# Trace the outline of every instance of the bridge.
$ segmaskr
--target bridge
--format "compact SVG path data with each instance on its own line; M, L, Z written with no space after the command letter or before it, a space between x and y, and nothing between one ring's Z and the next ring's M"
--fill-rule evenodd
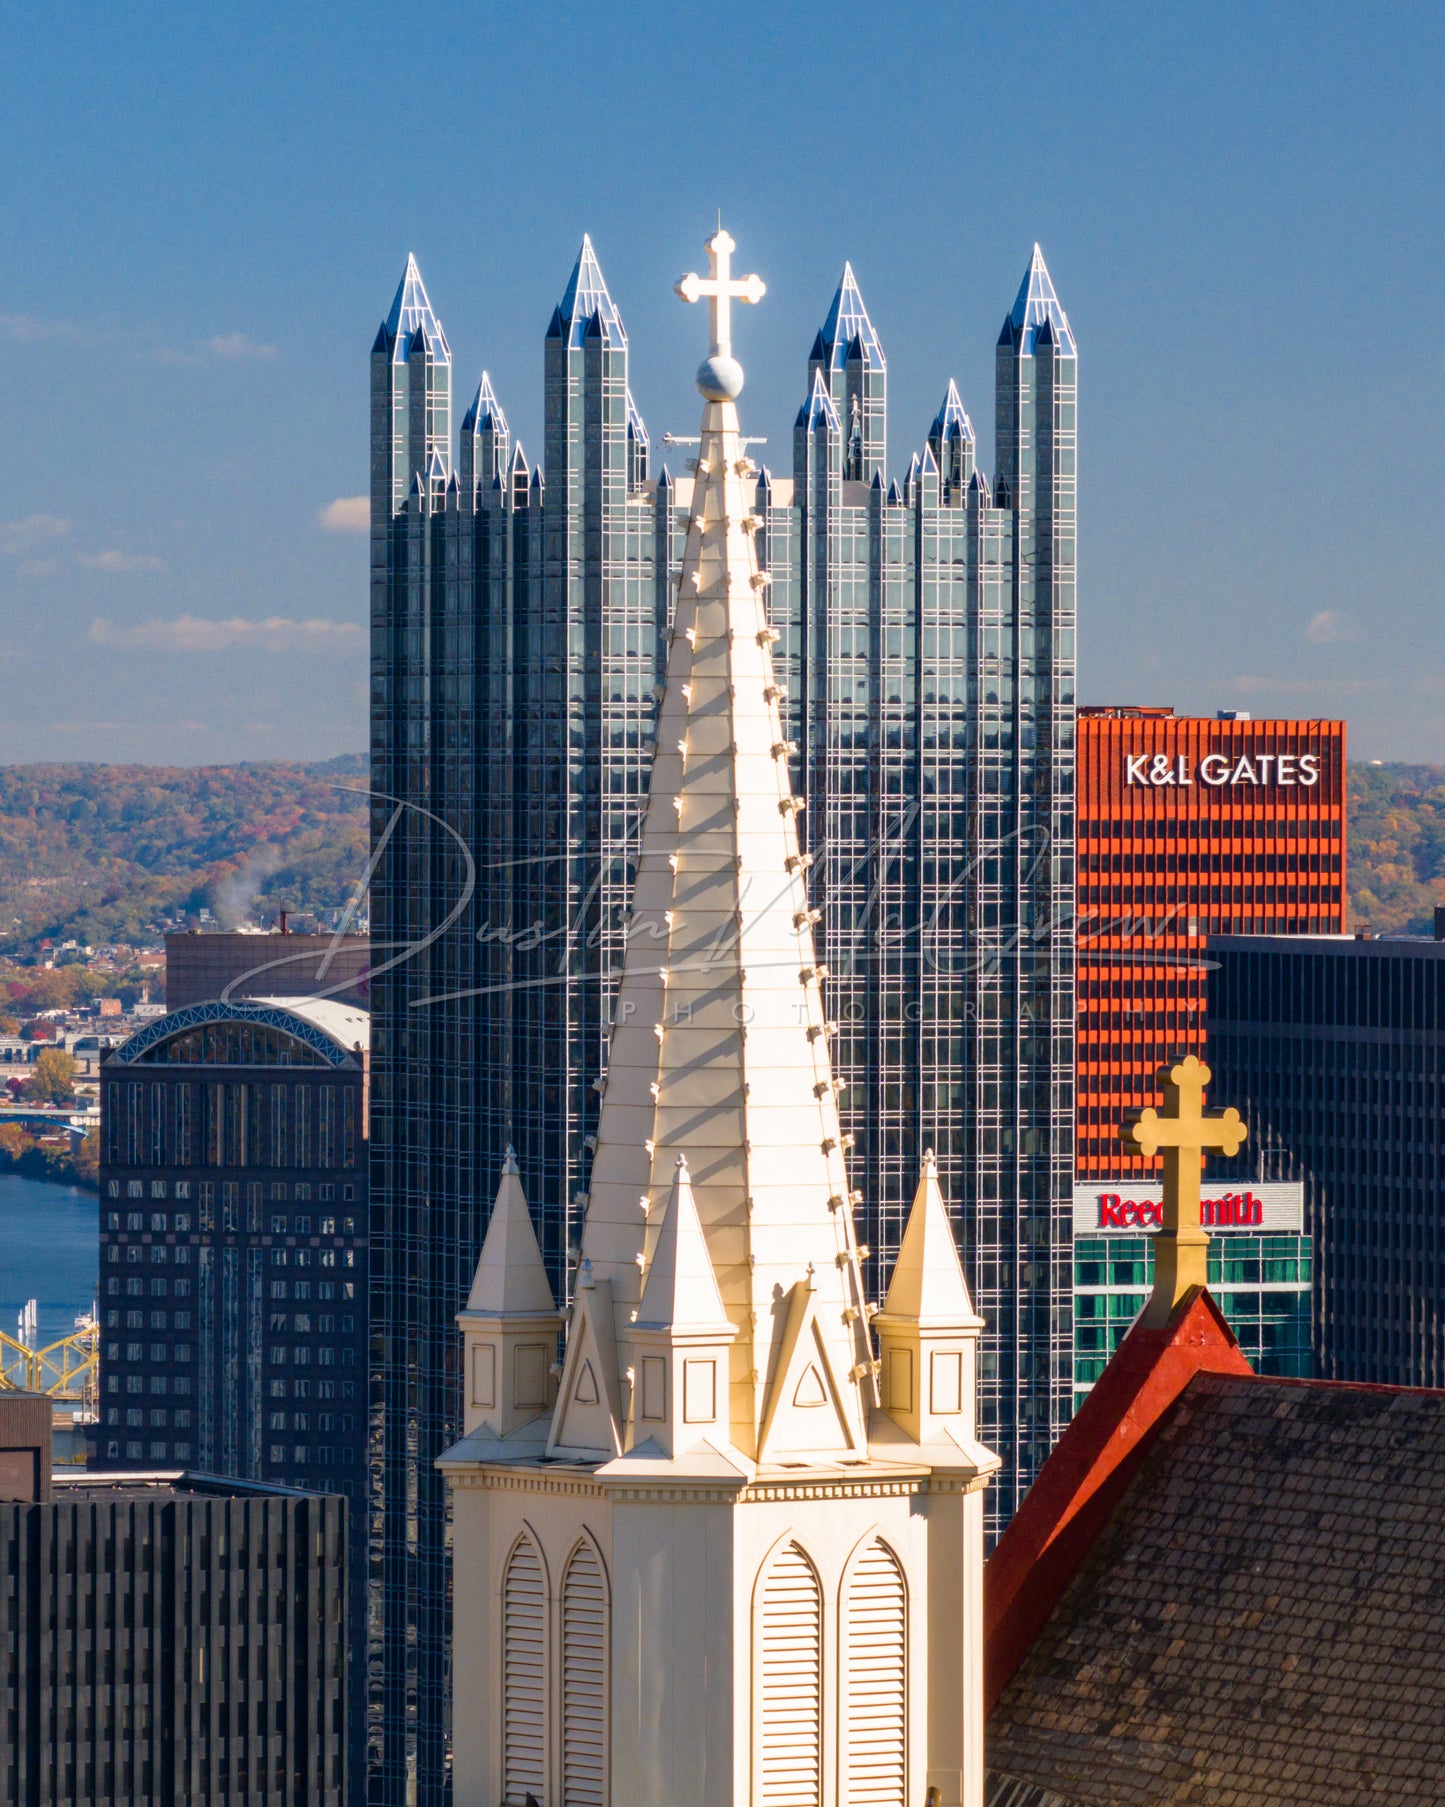
M72 1130L84 1133L99 1127L100 1113L98 1104L92 1108L78 1108L6 1103L0 1105L0 1123L15 1122L31 1129Z
M74 1403L92 1415L98 1412L100 1326L96 1319L87 1318L71 1334L37 1350L0 1331L0 1391L25 1391L44 1394L58 1403Z

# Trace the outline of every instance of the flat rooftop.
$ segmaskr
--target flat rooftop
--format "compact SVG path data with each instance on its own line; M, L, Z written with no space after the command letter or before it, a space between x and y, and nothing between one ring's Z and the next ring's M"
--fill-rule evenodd
M51 1478L53 1501L187 1497L262 1498L270 1497L293 1498L313 1497L307 1490L183 1470L113 1471L54 1469Z

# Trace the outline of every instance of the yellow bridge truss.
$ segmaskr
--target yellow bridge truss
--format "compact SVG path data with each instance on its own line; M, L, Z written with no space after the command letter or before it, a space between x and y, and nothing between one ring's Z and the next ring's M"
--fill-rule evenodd
M98 1405L99 1325L92 1323L45 1347L36 1350L0 1331L0 1390L40 1392L59 1402L73 1402L94 1413Z

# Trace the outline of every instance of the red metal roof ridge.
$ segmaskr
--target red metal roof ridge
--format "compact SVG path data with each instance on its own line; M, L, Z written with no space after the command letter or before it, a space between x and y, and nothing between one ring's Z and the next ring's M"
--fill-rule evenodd
M1165 1328L1149 1330L1138 1324L1129 1332L1047 1460L984 1568L985 1714L990 1712L1093 1546L1167 1416L1195 1375L1205 1371L1256 1378L1217 1304L1204 1287L1189 1293Z

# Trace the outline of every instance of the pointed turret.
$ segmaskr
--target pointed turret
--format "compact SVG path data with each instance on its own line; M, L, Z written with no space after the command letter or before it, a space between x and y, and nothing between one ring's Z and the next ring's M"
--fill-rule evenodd
M619 314L607 288L589 236L584 234L581 248L549 333L566 339L573 348L582 347L591 322L597 321L595 331L611 346L626 347L627 336Z
M501 1180L466 1306L466 1313L493 1316L555 1314L556 1306L520 1178L515 1152L509 1145L503 1163Z
M796 418L795 427L810 432L824 430L841 434L841 425L838 413L821 369L813 371L809 393Z
M560 1320L522 1187L516 1157L510 1146L466 1307L457 1317L464 1332L466 1389L464 1428L468 1432L485 1427L502 1438L536 1419L554 1400L553 1373Z
M634 1331L702 1332L731 1340L735 1329L727 1318L697 1210L685 1154L677 1155L675 1175L646 1274Z
M930 428L929 439L936 449L951 440L959 440L971 446L975 443L975 435L970 418L964 408L954 380L950 378L944 399Z
M883 471L886 461L886 362L881 343L869 317L850 264L846 266L810 359L810 371L815 378L822 372L847 436L842 467L845 479L866 482Z
M674 1177L628 1342L632 1350L630 1443L633 1447L651 1441L668 1457L706 1442L723 1449L728 1445L727 1384L729 1348L738 1333L726 1313L694 1197L685 1155L678 1154Z
M476 393L463 419L462 430L474 434L490 429L502 437L509 437L508 424L495 394L488 371L483 370Z
M829 368L836 371L842 369L852 348L857 347L857 357L869 367L886 370L886 361L880 341L867 312L850 263L845 262L844 270L819 337L819 347Z
M874 1320L882 1345L884 1407L899 1426L922 1444L946 1434L968 1451L974 1452L975 1350L983 1322L974 1311L930 1150L927 1154L882 1312Z
M429 300L414 256L410 255L390 309L375 338L372 349L371 446L373 522L391 517L403 509L417 473L427 470L433 453L440 454L446 473L450 471L450 406L451 358L446 336Z
M435 361L450 364L450 353L445 334L430 302L414 255L409 254L404 272L382 330L394 362L405 363L411 352L413 334L422 331Z
M464 491L470 497L480 485L490 485L506 466L510 439L508 424L495 395L488 372L484 370L474 397L462 421L460 459Z
M1049 342L1056 344L1068 356L1075 356L1076 348L1067 318L1055 292L1040 246L1036 243L1012 310L1005 323L999 344L1012 343L1023 356L1033 355L1039 331L1047 321L1051 330Z
M816 1339L826 1410L811 1415L805 1453L814 1460L844 1459L864 1448L873 1374L828 1040L835 1031L824 1012L795 820L801 802L793 796L764 600L767 580L756 561L750 505L757 471L743 454L734 395L743 373L716 349L698 374L706 401L647 810L641 835L625 961L616 1007L582 1249L599 1283L612 1282L619 1344L631 1349L645 1284L662 1245L662 1201L673 1189L678 1154L686 1155L693 1197L726 1315L737 1333L731 1352L728 1436L742 1455L756 1459L773 1392L782 1384L785 1331ZM824 416L833 410L826 390L815 385Z

